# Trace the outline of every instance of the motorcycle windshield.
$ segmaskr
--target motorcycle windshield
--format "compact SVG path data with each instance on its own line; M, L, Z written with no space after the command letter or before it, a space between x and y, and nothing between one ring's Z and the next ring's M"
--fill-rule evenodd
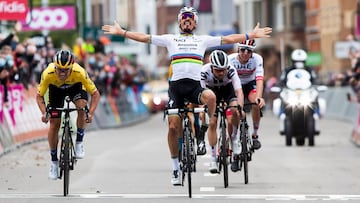
M301 90L307 89L311 87L311 80L310 82L311 77L308 71L307 71L303 69L294 69L289 72L287 76L287 82L286 84L287 88L295 90L296 89L303 89Z

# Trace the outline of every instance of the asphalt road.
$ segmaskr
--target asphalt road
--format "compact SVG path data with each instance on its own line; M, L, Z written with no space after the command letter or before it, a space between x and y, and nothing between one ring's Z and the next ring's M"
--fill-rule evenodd
M170 184L171 170L171 163L167 146L166 125L162 120L162 114L157 114L136 125L116 129L88 132L85 138L86 159L79 160L71 174L70 196L62 197L62 180L53 181L47 179L50 157L46 141L40 141L20 148L11 152L0 158L0 203L17 202L146 202L220 202L296 202L300 201L313 202L323 201L328 202L360 202L360 149L350 142L352 123L324 118L320 123L322 133L315 138L316 147L302 146L285 147L285 138L278 134L279 122L270 112L265 112L259 133L262 144L262 148L254 154L249 167L249 184L244 184L243 172L234 173L230 172L229 188L223 188L223 175L213 175L208 172L208 166L210 158L209 147L207 156L198 157L197 171L193 176L193 199L188 199L187 185L175 187Z

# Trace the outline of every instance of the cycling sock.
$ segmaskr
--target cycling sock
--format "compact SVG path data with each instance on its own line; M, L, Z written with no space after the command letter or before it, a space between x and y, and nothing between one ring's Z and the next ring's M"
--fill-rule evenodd
M213 161L217 161L217 154L216 149L216 145L211 147L212 151L212 157Z
M174 157L176 158L171 158L172 160L173 170L179 170L179 164L178 157Z
M253 135L257 135L257 132L259 128L259 122L255 122L253 123L253 127L254 131L253 129Z
M84 129L82 128L78 128L77 131L76 142L82 142L83 141L84 133Z
M51 149L50 152L52 162L53 161L58 161L57 153L57 149Z

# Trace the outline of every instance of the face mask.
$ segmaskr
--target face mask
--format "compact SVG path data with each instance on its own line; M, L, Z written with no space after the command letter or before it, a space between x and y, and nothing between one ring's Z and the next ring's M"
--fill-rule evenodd
M304 68L304 62L295 62L294 64L295 68Z
M0 58L0 67L4 67L5 66L6 60L4 58Z
M98 62L98 67L103 67L104 65L104 63L102 62Z
M14 63L15 62L11 59L7 61L7 65L10 67L13 67Z
M95 62L95 58L94 57L90 57L88 61L90 64L94 64Z
M8 54L6 57L6 59L7 61L12 60L12 55Z

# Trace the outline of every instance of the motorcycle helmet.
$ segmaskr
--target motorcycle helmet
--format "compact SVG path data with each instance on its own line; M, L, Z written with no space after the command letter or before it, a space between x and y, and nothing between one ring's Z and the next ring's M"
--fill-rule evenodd
M220 50L213 50L210 55L210 59L211 67L216 69L223 70L221 69L226 69L228 66L228 59L227 55L224 51Z
M297 68L304 68L305 66L305 62L307 58L307 54L304 50L300 49L296 49L292 52L291 57L291 59L293 63L293 65Z
M182 16L184 13L188 13L193 15L193 20L194 18L195 23L198 23L198 13L196 9L192 7L184 7L179 11L178 16L178 21L179 23L182 18Z
M252 51L254 51L255 47L256 49L256 44L254 39L250 39L250 40L243 41L238 43L238 47L239 51L241 49L248 49Z

